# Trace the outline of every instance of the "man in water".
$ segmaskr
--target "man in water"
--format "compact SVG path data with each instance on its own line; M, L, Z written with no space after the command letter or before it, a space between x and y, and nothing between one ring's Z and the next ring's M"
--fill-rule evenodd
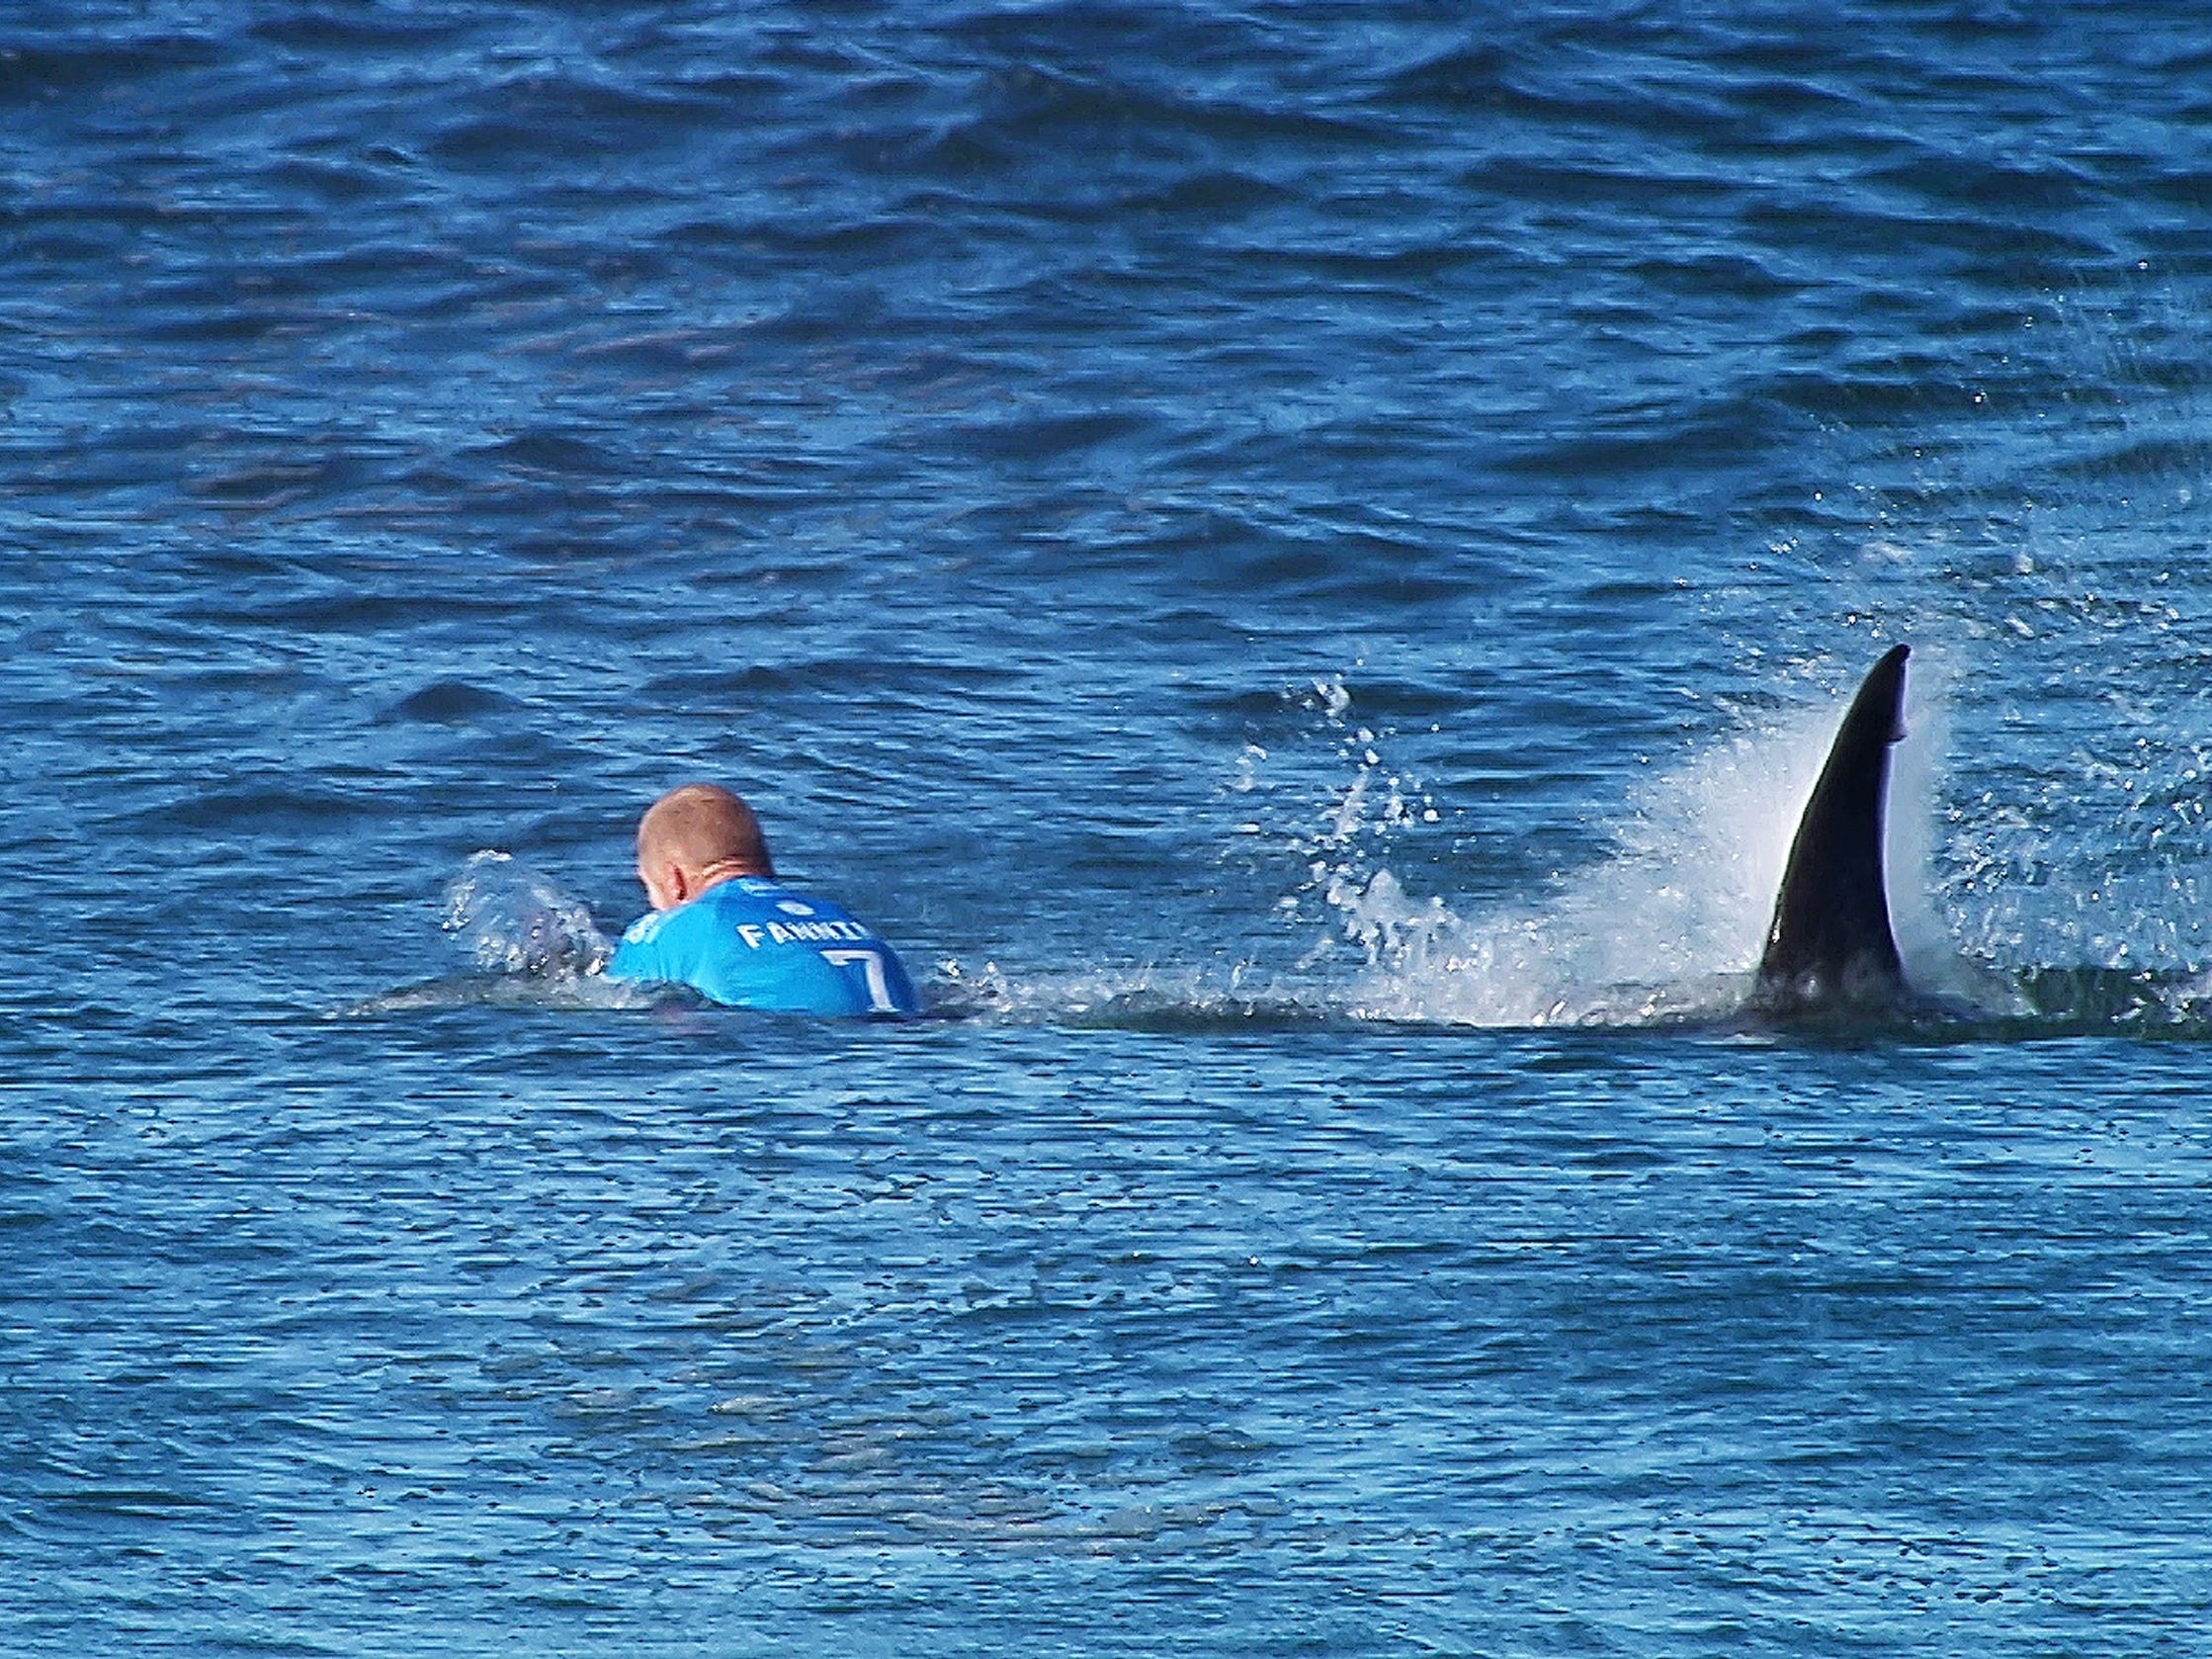
M746 1008L836 1015L914 1014L920 1005L906 972L891 945L833 902L788 890L777 881L764 835L752 811L738 796L714 784L693 783L668 792L645 811L637 834L637 869L652 910L627 930L604 971L613 980L686 984L719 1004Z

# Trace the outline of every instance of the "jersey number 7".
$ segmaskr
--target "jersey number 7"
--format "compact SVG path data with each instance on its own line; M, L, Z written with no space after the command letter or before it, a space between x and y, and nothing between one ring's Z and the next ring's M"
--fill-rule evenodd
M859 967L862 971L871 1005L871 1012L898 1012L898 1007L892 998L882 955L878 950L866 948L823 949L819 953L825 962L840 968Z

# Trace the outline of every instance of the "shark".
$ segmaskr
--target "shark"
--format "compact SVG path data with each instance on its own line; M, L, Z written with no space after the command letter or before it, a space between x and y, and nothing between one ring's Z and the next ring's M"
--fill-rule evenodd
M1826 761L1796 830L1749 999L1750 1013L1783 1019L1830 1014L1879 1013L1914 1002L1892 925L1884 847L1892 747L1904 735L1902 711L1910 647L1901 643L1886 652L1865 676L1838 726Z

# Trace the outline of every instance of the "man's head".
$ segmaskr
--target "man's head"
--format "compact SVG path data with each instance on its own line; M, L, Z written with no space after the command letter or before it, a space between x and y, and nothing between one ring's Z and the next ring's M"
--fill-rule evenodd
M681 786L660 797L643 815L637 833L638 874L654 911L667 911L687 902L720 881L740 875L774 875L769 849L753 812L738 796L715 784L695 783Z

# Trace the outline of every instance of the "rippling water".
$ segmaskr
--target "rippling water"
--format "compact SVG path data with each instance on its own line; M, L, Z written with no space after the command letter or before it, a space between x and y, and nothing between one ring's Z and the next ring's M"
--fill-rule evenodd
M0 24L0 513L15 972L0 995L0 1646L94 1652L2183 1653L2209 1621L2207 860L2212 49L2188 7L2080 5L538 4L23 3ZM935 1017L858 1029L652 1005L577 972L638 909L628 836L644 801L692 775L745 790L791 868L901 944ZM1892 852L1908 961L1972 1017L1780 1036L1731 1019L1837 698L1893 640L1914 647Z

